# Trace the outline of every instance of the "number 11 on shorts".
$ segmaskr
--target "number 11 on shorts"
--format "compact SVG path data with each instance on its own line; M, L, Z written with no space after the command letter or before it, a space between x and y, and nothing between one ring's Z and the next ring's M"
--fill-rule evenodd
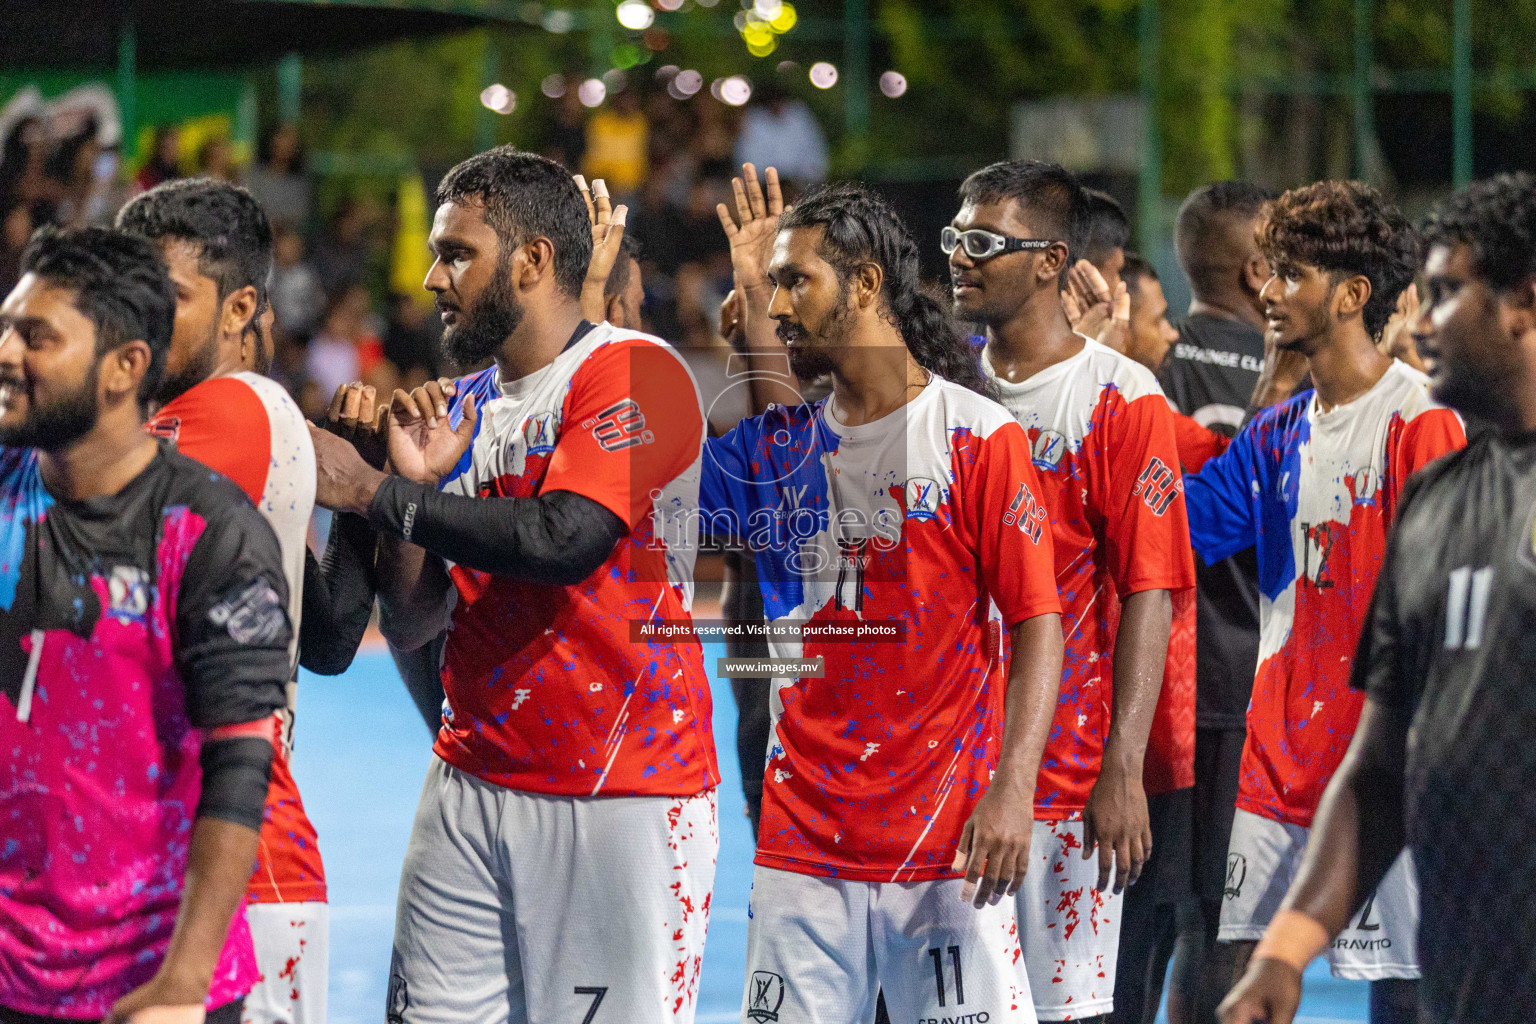
M939 1007L946 1007L946 984L944 974L943 949L937 947L928 949L928 953L933 959ZM964 995L960 949L959 945L952 945L946 948L953 964L955 1005L964 1005Z

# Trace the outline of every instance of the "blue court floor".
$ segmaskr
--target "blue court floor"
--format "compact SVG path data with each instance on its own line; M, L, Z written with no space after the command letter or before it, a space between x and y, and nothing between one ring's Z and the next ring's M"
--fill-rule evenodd
M332 678L303 674L293 771L319 835L327 872L332 919L329 1006L331 1024L377 1024L383 1015L398 876L430 751L430 736L410 702L387 653L381 650L361 652L347 674ZM747 901L751 875L752 845L734 752L735 709L728 686L716 686L714 725L723 779L719 797L721 844L696 1024L724 1024L738 1020L745 963ZM1340 1024L1366 1020L1365 984L1334 981L1319 962L1310 971L1297 1024ZM706 664L712 668L723 649L706 650Z

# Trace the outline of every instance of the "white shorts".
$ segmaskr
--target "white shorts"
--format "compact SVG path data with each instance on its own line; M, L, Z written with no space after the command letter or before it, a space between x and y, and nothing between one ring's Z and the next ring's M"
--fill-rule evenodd
M1098 857L1083 860L1083 825L1080 820L1034 821L1029 869L1015 899L1021 944L1039 1019L1046 1021L1074 1020L1112 1012L1118 953L1122 896L1097 891Z
M245 999L241 1024L325 1024L327 1012L329 918L326 902L292 902L288 903L252 903L245 905L259 973L257 983Z
M883 989L891 1020L909 1024L954 1023L1035 1024L1028 979L1021 965L1014 915L1007 901L977 910L960 900L961 878L905 883L878 883L801 874L756 866L749 909L746 986L741 1013L742 1024L856 1024L874 1019L877 990Z
M691 797L560 797L514 791L483 782L434 758L427 776L402 870L386 1014L389 1024L689 1024L693 1021L719 840L714 790Z
M1276 821L1239 809L1235 815L1229 848L1227 877L1218 935L1220 941L1257 941L1278 911L1286 893L1299 870L1310 829ZM1360 912L1326 952L1334 977L1351 980L1416 979L1420 977L1416 951L1419 900L1417 879L1409 852L1404 850Z

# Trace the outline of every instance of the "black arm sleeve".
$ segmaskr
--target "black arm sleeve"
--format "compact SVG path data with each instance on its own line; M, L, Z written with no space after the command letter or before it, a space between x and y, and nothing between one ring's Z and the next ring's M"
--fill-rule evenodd
M324 675L338 675L350 666L370 621L376 592L374 565L376 534L365 518L340 512L333 517L324 559L318 562L307 550L303 587L303 610L299 644L300 664L309 671Z
M202 786L196 816L216 818L259 831L262 825L274 753L272 740L258 737L241 737L204 741L201 750Z
M455 564L531 583L568 586L582 582L607 560L626 528L620 517L590 499L564 490L529 498L475 498L444 494L428 486L391 476L378 489L369 507L369 522L377 529L424 548Z

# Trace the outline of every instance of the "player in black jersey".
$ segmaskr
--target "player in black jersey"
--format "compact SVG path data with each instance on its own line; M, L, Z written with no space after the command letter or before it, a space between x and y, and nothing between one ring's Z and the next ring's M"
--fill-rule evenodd
M1512 1024L1536 1019L1536 913L1536 856L1529 841L1536 819L1536 701L1529 675L1536 651L1536 178L1522 173L1476 183L1445 202L1427 222L1426 298L1412 331L1432 374L1434 397L1495 427L1468 447L1426 468L1405 491L1354 667L1353 684L1368 694L1355 739L1322 800L1303 867L1238 986L1221 1007L1224 1024L1291 1021L1300 999L1302 968L1344 928L1405 845L1413 852L1420 882L1421 922L1418 936L1423 1010L1435 1024Z

